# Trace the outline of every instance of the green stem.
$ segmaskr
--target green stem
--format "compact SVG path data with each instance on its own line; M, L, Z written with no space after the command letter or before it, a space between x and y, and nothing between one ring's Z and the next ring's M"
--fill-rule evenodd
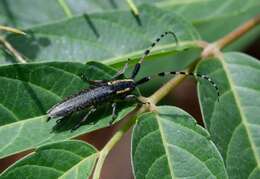
M148 98L140 99L143 101L149 102L149 108L146 107L148 106L143 104L141 108L136 108L125 116L122 120L127 120L127 123L121 128L117 131L111 139L100 152L98 161L94 172L93 179L99 179L101 174L102 167L105 161L106 157L111 150L124 135L136 122L136 116L146 111L152 111L156 110L156 108L155 104L157 103L163 98L179 84L185 79L185 76L179 75L178 75L172 79L160 88L152 95ZM250 29L257 24L259 24L260 20L259 21L259 16L256 16L253 22L253 26L251 21L250 20L245 27L249 27L242 31L243 33L240 34L234 38L232 34L232 36L227 36L229 40L222 42L223 40L219 40L216 42L221 42L221 48L229 44L229 41L233 42L233 41L237 39L243 35L248 31L247 29ZM216 50L213 48L209 48L210 43L202 41L197 41L196 44L199 47L203 48L204 50L201 55L202 58L201 58L197 60L193 63L190 66L186 71L193 71L199 61L204 59L203 53L204 53L205 49L209 49L209 54L213 54Z
M130 8L136 16L139 16L139 12L138 9L132 0L126 0Z
M203 49L201 56L203 59L207 58L211 56L219 57L220 59L222 58L222 54L221 50L225 47L237 40L239 39L246 34L251 30L260 24L260 14L257 14L257 15L253 17L234 30L226 35L222 37L216 41L212 43L210 43L204 42L199 44Z
M22 63L27 63L27 62L19 52L8 42L5 38L0 36L0 44L4 44L3 45L8 51L10 53L14 56L17 61L17 62Z
M125 116L123 120L127 120L127 123L114 134L114 135L100 152L99 154L99 158L93 175L93 179L99 179L101 174L102 167L106 158L106 157L110 151L124 135L135 123L136 117L136 115L145 111L146 109L143 105L141 108L137 107L132 111Z
M4 26L0 25L0 30L1 30L5 31L19 34L24 35L26 35L26 33L16 28L8 27L9 26Z
M73 16L71 11L69 7L65 1L66 0L58 0L58 1L64 12L67 16L68 17L72 17Z

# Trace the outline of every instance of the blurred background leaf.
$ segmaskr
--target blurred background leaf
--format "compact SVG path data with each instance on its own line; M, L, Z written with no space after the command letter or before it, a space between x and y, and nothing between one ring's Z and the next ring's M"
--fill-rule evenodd
M248 19L259 13L260 4L259 0L191 0L134 0L137 6L144 4L153 5L165 10L169 10L177 13L185 17L190 20L200 33L203 39L207 41L213 41L229 32ZM25 28L41 24L51 23L51 22L66 18L66 16L58 2L59 1L47 0L43 1L39 0L21 0L18 2L15 0L2 0L0 3L0 23L12 26L14 27ZM74 15L89 14L97 12L102 13L108 11L116 11L122 9L129 9L126 1L116 0L78 0L76 4L74 0L65 0ZM241 49L255 40L255 37L259 36L260 28L258 28L234 44L229 48L236 49Z
M156 8L145 6L140 8L141 12L140 17L135 17L128 11L121 11L109 12L98 14L85 15L68 19L55 23L30 28L26 30L28 36L21 36L13 35L7 36L7 40L22 54L28 58L28 62L37 61L78 61L84 63L91 60L101 61L107 64L124 64L128 58L136 58L141 56L145 49L149 47L151 43L165 31L173 31L178 38L179 42L178 48L176 48L176 43L173 37L165 38L157 47L157 49L154 53L161 56L169 53L174 54L178 50L186 49L190 47L194 47L194 41L200 39L197 31L187 22L182 18L171 12L166 12ZM6 56L7 60L12 57Z

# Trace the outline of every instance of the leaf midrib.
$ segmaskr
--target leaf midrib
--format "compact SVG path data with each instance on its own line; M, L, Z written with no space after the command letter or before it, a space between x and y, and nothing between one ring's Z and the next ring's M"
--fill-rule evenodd
M173 51L174 49L175 48L179 46L183 48L190 47L190 48L194 47L194 48L198 47L196 43L196 40L191 40L193 41L183 41L178 43L178 46L174 43L163 45L159 45L155 48L153 50L149 56L155 56L153 55L164 54ZM138 57L144 53L145 48L141 50L136 50L135 52L129 53L125 53L124 55L110 58L103 60L102 62L108 65L112 65L118 63L125 62L127 58L132 57L136 58L137 57ZM176 51L177 53L177 50Z
M60 176L59 175L58 179L62 179L64 177L71 171L78 166L83 163L90 158L96 156L97 154L98 153L94 153L90 155L83 159L75 165L65 172Z
M230 88L233 93L235 103L238 108L239 113L241 117L241 119L240 123L242 123L245 128L245 130L247 134L249 140L249 144L251 145L254 157L256 161L258 168L260 168L260 160L257 154L256 149L257 148L254 143L252 137L252 136L248 127L247 124L249 124L246 117L244 113L244 111L241 104L239 96L237 93L236 89L234 88L235 84L232 79L230 72L231 71L229 71L224 58L225 58L224 56L223 59L218 60L221 62L221 63L223 67L224 72L226 73L227 79L229 83Z
M166 138L164 135L164 132L163 127L162 127L160 122L158 121L163 119L161 118L160 118L158 114L155 114L155 117L160 131L163 144L165 151L168 164L168 167L170 171L172 178L172 179L177 178L174 174L173 167L170 161L169 157L169 153L167 145Z
M208 171L211 175L215 176L215 175L209 168L205 163L205 161L203 161L196 156L192 153L186 149L180 146L179 146L172 144L166 142L166 139L164 135L163 134L163 128L161 127L162 130L159 131L161 131L163 138L162 136L162 140L166 151L167 150L168 152L168 147L166 146L174 146L183 150L188 153L201 163L203 164L203 165ZM191 132L195 134L193 135L200 135L190 128L189 128L186 126L179 124L174 124L184 128L188 129ZM167 122L171 122L173 121L169 121L163 118L161 118L158 116L161 119L159 120L163 120ZM158 125L161 126L159 125L160 123L158 119L157 118ZM168 163L170 161L167 156ZM160 127L158 128L160 129Z
M11 110L1 103L0 102L0 107L1 107L9 113L7 114L10 114L15 120L15 122L19 121L18 115L17 117L16 114Z
M174 1L168 1L170 0L156 3L154 4L157 4L157 6L163 8L169 6L181 5L186 4L192 4L204 2L208 2L208 0L190 0Z

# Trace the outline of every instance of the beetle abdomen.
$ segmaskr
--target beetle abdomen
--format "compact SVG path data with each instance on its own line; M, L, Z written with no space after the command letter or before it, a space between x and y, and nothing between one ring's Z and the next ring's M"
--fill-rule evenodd
M62 117L67 115L75 111L92 106L95 106L101 103L105 102L113 97L113 91L110 86L102 86L92 89L84 90L79 93L72 96L66 99L55 105L49 110L47 112L48 116L51 117Z

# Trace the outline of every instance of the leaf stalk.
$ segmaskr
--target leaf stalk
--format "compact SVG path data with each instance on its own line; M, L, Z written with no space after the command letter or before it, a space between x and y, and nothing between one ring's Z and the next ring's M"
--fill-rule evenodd
M10 44L7 40L0 36L0 43L2 43L7 50L12 54L13 54L16 60L20 63L27 63L27 62L17 50Z
M201 55L202 59L207 58L211 56L222 57L221 49L222 49L227 46L233 42L237 40L247 33L255 27L260 24L260 14L257 14L257 15L250 19L240 26L233 31L223 37L212 43L204 42L202 41L198 42L198 46L202 47L204 49Z
M133 0L126 0L130 8L134 14L134 15L139 16L139 12L138 9L134 3Z
M58 0L59 3L67 17L69 17L69 18L73 16L73 15L69 7L65 1L66 0Z
M136 122L136 117L137 115L147 111L152 111L156 108L156 104L163 98L171 91L175 88L187 77L178 75L170 80L155 92L151 96L147 98L142 97L142 101L151 103L148 106L143 104L140 108L137 107L123 118L123 120L127 120L127 123L123 127L119 129L105 146L100 152L100 155L94 172L93 179L99 179L101 174L101 170L104 163L106 157L111 150L124 135ZM201 58L192 63L189 68L184 71L188 72L192 72L200 61L209 56L212 55L220 56L222 54L220 50L229 44L233 42L245 34L249 31L254 27L260 23L260 15L258 15L248 21L229 34L221 38L215 42L211 44L207 42L203 41L198 41L196 46L203 48L203 50L201 54Z
M23 35L26 35L26 33L16 28L8 27L9 26L4 26L0 25L0 30L7 31L8 32L15 33Z

